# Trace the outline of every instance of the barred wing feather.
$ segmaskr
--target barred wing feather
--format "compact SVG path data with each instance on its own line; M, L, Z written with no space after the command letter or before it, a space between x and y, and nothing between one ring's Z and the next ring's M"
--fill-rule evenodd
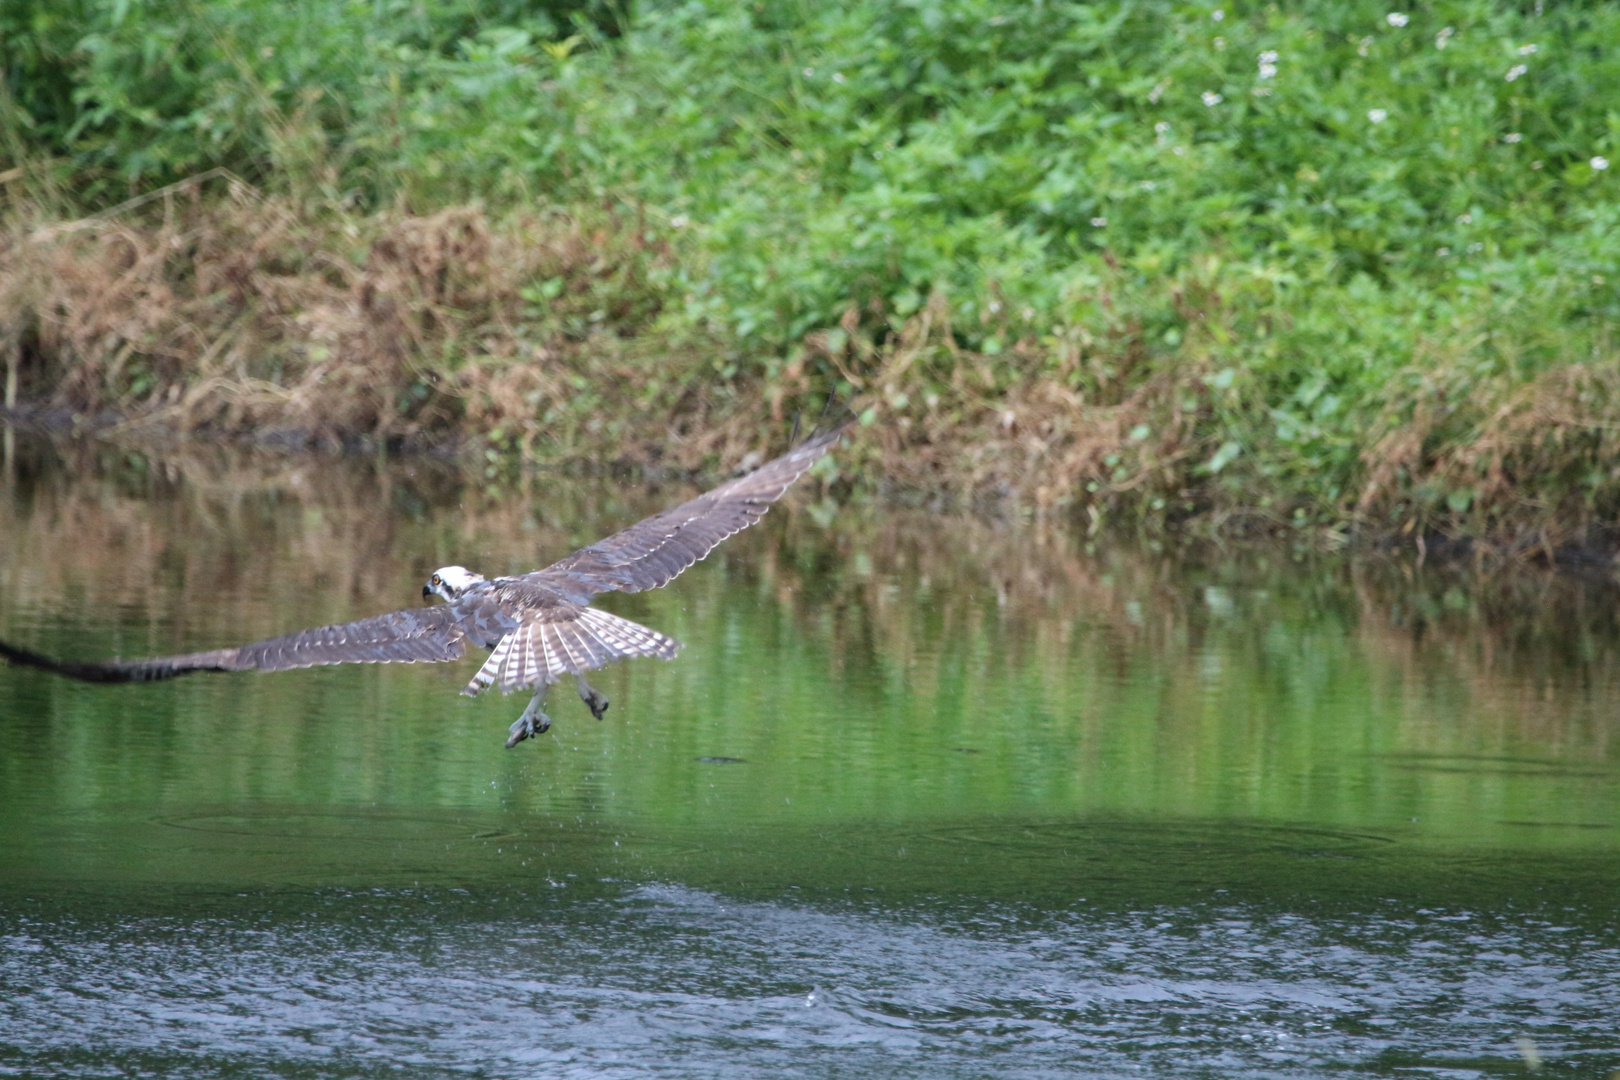
M310 629L237 648L242 668L269 671L345 663L442 662L458 659L466 653L465 630L458 624L460 613L454 606L399 611L348 623Z
M394 612L349 623L314 628L233 648L129 661L84 662L58 661L0 641L0 656L82 681L97 683L127 683L165 680L198 671L279 671L297 668L348 663L440 662L458 659L466 652L465 633L453 608L445 607Z
M722 541L756 522L810 466L834 445L843 432L841 428L809 440L783 456L672 509L653 516L571 554L548 567L526 577L540 581L574 603L584 603L600 591L636 592L663 586L706 555Z

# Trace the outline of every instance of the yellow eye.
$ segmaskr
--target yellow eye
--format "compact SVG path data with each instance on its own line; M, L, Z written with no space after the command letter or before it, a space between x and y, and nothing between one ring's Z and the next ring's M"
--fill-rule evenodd
M441 577L437 574L432 575L431 583L436 585L441 583Z

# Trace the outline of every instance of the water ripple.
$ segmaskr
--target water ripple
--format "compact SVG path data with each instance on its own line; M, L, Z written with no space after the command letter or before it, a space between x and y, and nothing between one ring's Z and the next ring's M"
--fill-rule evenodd
M1320 919L1237 908L1030 917L1011 908L934 912L734 900L685 887L658 885L578 901L547 896L420 893L330 894L283 909L273 896L242 897L231 914L92 922L0 916L1 1073L85 1076L156 1072L175 1077L305 1072L328 1076L482 1074L517 1077L996 1076L1140 1075L1141 1070L1287 1076L1357 1070L1404 1075L1482 1076L1515 1064L1519 1035L1533 1038L1544 1061L1584 1070L1614 1067L1612 989L1620 979L1620 947L1545 920L1478 919L1465 912L1407 911L1360 919Z

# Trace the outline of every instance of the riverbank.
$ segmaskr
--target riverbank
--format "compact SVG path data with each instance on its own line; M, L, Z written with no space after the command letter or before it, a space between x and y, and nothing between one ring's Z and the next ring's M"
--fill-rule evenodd
M1619 80L1620 13L1562 6L1545 14L1487 2L1408 13L1339 2L1303 14L1148 5L991 11L962 0L927 9L858 4L762 13L747 5L642 9L610 31L423 5L421 26L320 2L292 21L275 5L236 0L199 9L96 15L95 47L19 24L6 40L34 44L10 58L0 174L9 197L0 236L0 331L11 406L111 424L126 434L195 434L283 445L449 449L496 474L536 462L725 471L837 401L862 420L846 475L892 499L1077 517L1090 528L1229 534L1271 530L1370 542L1475 544L1516 553L1613 550L1620 513L1619 208L1608 158L1620 158L1597 88ZM329 44L366 39L359 59Z
M812 334L788 357L745 364L735 339L664 319L677 252L655 227L620 214L516 213L497 218L472 205L426 215L303 213L297 205L222 176L132 211L11 231L0 249L0 297L12 335L7 370L13 415L47 427L92 429L119 439L222 438L281 448L431 451L481 461L491 476L528 464L722 471L783 439L797 417L813 423L834 396L863 420L843 470L857 485L900 501L1079 516L1095 531L1114 525L1210 534L1295 530L1374 542L1474 543L1512 551L1600 550L1609 545L1614 436L1620 429L1620 375L1612 362L1567 363L1533 377L1483 376L1453 359L1414 373L1413 394L1365 417L1349 489L1333 498L1278 473L1293 445L1280 418L1270 438L1232 451L1222 420L1268 410L1265 389L1210 355L1179 365L1152 363L1137 336L1076 329L1076 340L1022 342L997 355L959 345L948 300L938 294L881 344L841 327Z

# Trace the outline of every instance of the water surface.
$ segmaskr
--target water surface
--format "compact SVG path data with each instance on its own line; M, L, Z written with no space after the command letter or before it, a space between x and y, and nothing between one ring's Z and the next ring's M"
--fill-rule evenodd
M1620 739L1615 589L1608 577L1474 569L1278 549L1166 554L1146 545L1097 549L1063 529L844 505L813 483L665 590L601 602L687 643L678 661L620 664L596 681L614 703L601 724L559 687L551 734L507 752L501 744L524 699L457 696L477 662L197 677L147 687L84 687L31 671L0 668L0 1072L86 1076L788 1076L1491 1075L1525 1070L1598 1077L1620 1068ZM532 569L695 489L547 475L495 492L432 464L161 455L26 443L5 464L0 519L0 634L44 651L85 659L209 648L415 604L432 568L457 561L492 574Z

